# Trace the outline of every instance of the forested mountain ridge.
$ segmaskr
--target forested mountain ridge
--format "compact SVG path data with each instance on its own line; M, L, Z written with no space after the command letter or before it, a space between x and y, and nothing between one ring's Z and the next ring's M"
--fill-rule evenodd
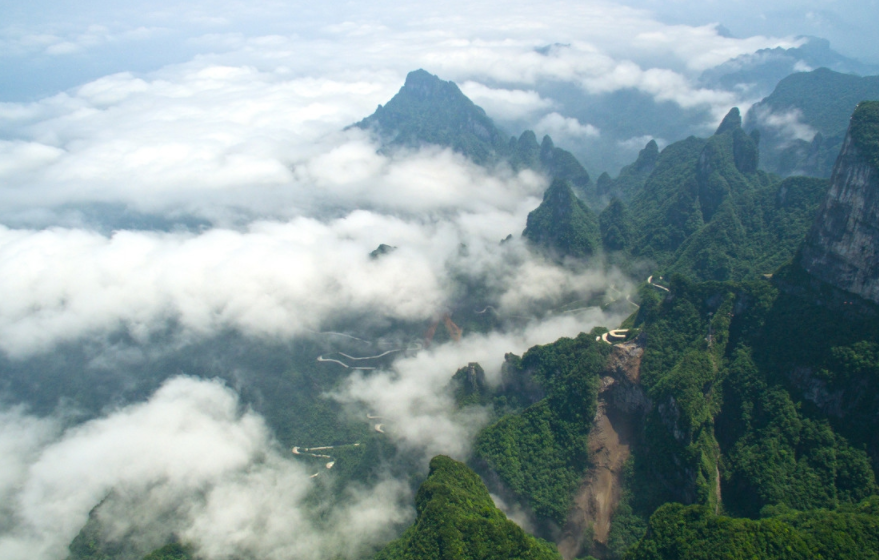
M431 459L428 478L422 483L415 498L417 515L414 525L398 539L390 543L375 556L374 560L424 560L428 559L471 560L561 560L553 545L528 535L517 525L508 519L494 504L485 486L477 475L463 464L444 456L438 456Z
M878 491L874 466L879 455L879 330L875 325L876 307L826 306L822 290L798 266L788 266L770 281L695 283L679 275L669 279L667 292L646 284L641 291L641 309L626 323L628 346L607 344L601 330L531 349L521 358L508 355L501 387L494 393L482 387L478 402L492 407L500 418L477 437L473 468L502 485L494 491L515 495L537 516L537 527L548 527L541 519L569 526L577 515L586 520L603 520L590 506L573 504L574 496L604 496L608 501L609 531L590 534L579 549L567 549L566 559L585 552L604 558L621 558L644 537L638 558L679 558L654 542L685 533L703 540L687 543L707 555L708 543L729 543L732 559L749 550L764 550L764 558L784 558L759 547L797 537L811 550L861 550L876 538L879 521L873 509L858 518L846 517ZM608 488L589 488L599 483L590 469L602 459L591 454L604 414L625 443L627 458ZM796 517L754 525L745 520L715 518L715 514L756 519L790 513ZM703 509L685 510L661 508L669 502L701 505ZM624 367L619 350L644 352ZM860 527L845 546L838 544L852 522ZM834 524L823 531L814 529L823 519ZM615 392L599 397L610 386Z
M633 197L642 187L656 166L660 153L657 142L652 138L640 152L635 162L622 168L616 179L611 179L605 174L606 178L598 188L598 194L619 199L628 204Z
M600 248L598 219L588 206L575 195L567 180L556 178L545 192L543 200L539 207L528 215L525 229L521 235L538 246L545 248L555 255L579 258L584 258L596 254Z
M508 136L498 128L485 112L462 93L456 84L419 69L408 74L404 86L387 104L378 107L373 114L352 126L374 131L384 146L416 148L426 144L448 147L468 157L476 163L485 165L506 161L516 170L528 168L567 180L584 196L591 195L594 189L589 174L573 154L556 146L547 134L539 144L534 133L528 129L517 138Z
M776 47L769 49L762 49L750 54L742 55L713 68L704 71L699 82L709 87L730 90L743 90L752 95L767 95L786 77L794 73L806 71L817 68L826 68L838 73L864 76L879 73L879 67L867 64L840 54L831 49L829 41L816 37L805 36L798 38L804 42L799 46L791 48Z
M551 178L559 178L569 181L576 190L583 196L586 203L593 205L597 204L595 188L587 171L571 153L554 145L552 139L546 134L538 146L535 133L527 129L518 139L511 138L509 148L509 160L515 169L529 168L545 172Z
M509 141L508 137L499 130L483 110L466 97L454 83L441 80L423 70L417 70L409 73L400 91L384 106L379 106L373 114L353 126L374 130L385 144L397 146L417 147L422 144L432 144L449 147L468 156L477 163L484 164L497 158L506 151Z
M827 189L827 183L821 179L791 178L785 180L758 170L758 137L743 132L739 110L733 108L712 137L705 139L692 137L669 145L659 153L653 141L647 145L635 163L625 169L604 188L614 197L599 217L603 247L608 252L622 252L625 256L616 260L649 259L665 272L679 272L692 278L704 280L736 280L768 273L793 257Z
M879 76L860 76L840 73L826 68L819 68L813 71L794 73L782 80L771 94L750 108L745 120L745 129L749 131L758 130L761 136L760 152L762 167L768 171L782 175L804 175L829 178L842 145L851 115L858 103L867 100L879 100Z
M866 558L879 527L874 506L868 518L845 518L855 505L877 493L875 466L879 451L878 429L879 384L875 375L879 335L874 324L875 308L865 301L860 308L848 305L827 306L825 291L795 265L784 269L770 282L730 283L692 283L680 277L673 278L667 297L655 290L642 291L642 307L635 321L648 340L641 369L642 382L656 407L647 415L642 443L634 447L631 475L626 482L629 497L617 509L645 520L650 514L650 530L632 558L716 557L711 547L723 547L729 559L754 556L770 558L814 557L818 550L830 557ZM809 513L779 520L798 529L767 521L760 525L714 517L715 513L754 518L801 512ZM616 526L630 544L644 532L625 515ZM704 505L703 509L684 510L665 507L649 514L664 502ZM782 546L806 543L791 557ZM839 511L839 517L821 510Z
M652 517L648 534L625 558L632 560L655 560L685 558L689 560L732 560L758 558L767 560L828 558L857 560L879 558L879 502L875 497L857 505L842 507L835 511L822 510L806 512L784 510L759 520L737 519L715 515L703 506L665 505Z

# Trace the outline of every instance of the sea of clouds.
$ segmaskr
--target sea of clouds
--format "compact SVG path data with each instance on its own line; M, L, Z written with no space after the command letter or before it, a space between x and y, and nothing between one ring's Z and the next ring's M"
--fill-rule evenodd
M421 68L455 81L499 123L521 123L563 142L602 137L599 128L560 113L556 101L539 92L541 83L565 83L592 94L633 88L661 102L707 109L711 128L740 98L694 85L698 72L741 54L767 47L796 45L796 39L755 36L739 40L721 35L713 24L693 26L661 24L647 12L610 2L460 3L442 9L422 4L329 5L322 9L270 2L152 3L116 7L93 1L42 19L21 11L0 33L3 68L73 67L84 62L81 81L34 98L0 102L0 348L6 360L25 363L68 346L122 334L144 348L171 323L182 344L234 332L246 339L288 340L336 327L353 315L425 325L460 297L461 279L486 286L487 301L499 315L524 317L512 327L421 350L376 373L353 372L328 398L382 412L388 437L422 463L438 452L466 459L474 435L488 419L482 410L455 411L447 387L450 376L469 361L482 363L490 383L497 382L504 355L604 325L614 327L624 317L594 308L571 314L546 313L569 297L587 298L610 287L625 295L632 281L602 265L567 267L532 253L518 237L549 182L532 171L480 167L448 150L430 146L386 155L366 131L346 128L395 95L408 71ZM86 419L69 415L69 406L43 416L6 397L0 418L0 557L12 559L61 559L93 509L111 536L130 535L146 550L175 534L207 558L351 558L387 540L413 516L409 485L390 479L348 490L345 505L318 514L307 498L315 481L277 442L271 427L221 381L170 375L146 401L109 403L104 412ZM376 260L368 256L381 242L399 249ZM126 374L124 361L102 365ZM119 66L119 52L130 56L130 67Z

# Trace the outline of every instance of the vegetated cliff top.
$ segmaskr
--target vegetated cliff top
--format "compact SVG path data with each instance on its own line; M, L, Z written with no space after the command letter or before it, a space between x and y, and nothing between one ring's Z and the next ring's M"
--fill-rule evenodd
M693 560L752 558L787 560L821 558L849 559L876 558L875 550L879 543L879 501L875 498L859 504L834 511L822 510L803 512L778 508L785 513L757 520L729 518L715 515L703 506L684 506L680 504L666 504L651 517L649 535L639 543L626 558L633 560L668 560L682 558Z
M430 558L453 558L463 560L560 560L560 556L552 545L528 535L517 525L508 519L494 504L479 476L466 466L445 456L437 456L430 461L430 473L416 495L417 520L398 540L389 543L374 560L418 560Z
M545 192L543 200L539 207L529 214L523 236L532 242L556 252L560 256L568 256L582 258L595 254L599 248L599 230L597 217L573 192L568 181L556 178Z
M851 118L851 132L852 140L862 157L875 168L879 171L879 101L865 101L860 103Z

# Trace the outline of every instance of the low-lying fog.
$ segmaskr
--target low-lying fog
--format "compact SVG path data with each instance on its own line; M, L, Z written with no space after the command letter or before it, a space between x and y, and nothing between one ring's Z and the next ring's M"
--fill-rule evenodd
M505 166L479 167L457 153L433 146L387 154L363 130L345 129L394 96L409 71L422 67L458 85L511 135L530 127L581 157L593 176L630 160L656 133L610 131L566 112L553 91L589 98L626 90L689 115L692 131L711 130L731 105L754 102L744 92L706 89L695 79L705 69L761 48L797 46L803 39L761 36L733 39L708 21L695 26L664 24L644 10L606 2L495 5L468 3L451 16L428 7L311 11L270 3L244 9L235 2L201 3L188 8L161 2L122 10L95 3L41 19L18 7L0 36L1 67L26 81L0 101L0 512L0 558L59 560L93 513L105 538L128 541L134 556L175 537L193 545L204 558L354 558L392 538L414 516L410 484L387 472L367 482L350 483L334 501L312 490L337 476L328 468L318 477L288 449L292 433L304 433L294 397L285 405L291 370L336 380L316 393L343 422L370 414L383 417L382 435L396 448L395 460L423 466L437 452L464 459L488 414L477 408L455 411L447 386L456 369L478 361L496 384L505 355L602 325L614 327L631 311L624 305L602 310L596 303L625 299L634 281L602 263L554 263L530 251L520 239L527 215L540 201L549 178ZM430 347L423 340L430 324L449 312L454 319L489 313L480 330L466 327L459 343L440 336ZM392 353L369 369L345 368L337 352ZM397 248L376 258L369 256L381 243ZM604 163L597 154L613 149L620 159ZM57 77L28 78L38 71L61 72Z

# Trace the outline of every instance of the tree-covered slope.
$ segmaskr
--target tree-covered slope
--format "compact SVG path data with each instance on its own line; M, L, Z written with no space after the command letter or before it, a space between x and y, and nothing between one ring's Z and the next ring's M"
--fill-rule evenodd
M599 204L589 174L573 154L555 145L547 134L539 144L533 131L527 130L518 138L509 137L497 127L484 111L463 94L454 82L445 81L423 70L417 70L408 74L404 86L387 104L378 107L374 114L353 125L360 128L373 130L385 146L415 148L430 144L450 148L481 164L489 164L507 161L515 170L530 169L544 173L551 178L560 178L568 181L592 204Z
M526 130L518 139L512 138L509 145L508 160L515 169L524 169L528 168L543 172L550 177L567 180L588 203L600 203L595 192L595 188L587 171L571 153L554 145L552 139L546 134L539 145L534 131Z
M875 476L865 449L876 458L879 447L874 431L879 422L874 406L879 398L879 378L871 378L879 332L867 316L852 315L846 305L839 311L818 304L815 292L795 274L796 268L789 268L778 278L797 287L782 292L765 281L748 283L691 283L678 276L671 284L670 296L646 293L638 319L647 339L641 373L643 382L656 406L646 428L650 442L645 469L654 473L646 479L682 482L677 488L693 490L664 497L687 503L723 504L727 510L742 515L755 515L766 505L783 504L797 509L824 508L860 501L876 491ZM721 493L708 483L715 475L703 466L713 463L721 474ZM829 393L833 395L835 407L826 407ZM850 370L856 362L862 365L857 374Z
M758 520L738 519L715 515L703 506L683 506L679 504L669 504L659 509L651 518L647 535L626 558L630 560L743 560L757 558L764 560L831 558L841 560L862 560L879 558L879 501L872 499L856 506L841 508L836 511L822 510L790 513Z
M476 461L496 474L507 488L523 499L538 515L561 523L567 513L572 495L588 465L587 438L595 412L598 387L598 374L606 363L610 347L594 340L595 336L581 333L576 339L562 338L551 344L533 347L520 359L508 355L505 373L507 379L527 380L537 385L545 396L523 410L506 415L482 431L475 442Z
M840 150L850 116L859 102L867 100L879 100L879 76L859 76L835 72L826 68L820 68L811 72L795 73L782 80L773 92L749 110L745 125L747 130L759 130L761 137L760 151L763 168L782 175L801 174L822 177L830 177L833 165Z
M523 236L533 243L548 250L556 255L583 258L593 255L599 250L599 226L597 218L587 205L576 196L568 182L557 177L545 192L542 203L533 211L528 216Z
M879 307L817 283L794 264L784 268L771 281L695 282L674 275L667 283L670 292L646 284L641 291L641 308L625 325L635 330L644 346L638 376L649 405L630 442L632 454L624 473L621 500L613 511L606 558L621 558L627 549L644 537L637 558L698 558L722 543L735 553L730 558L772 557L776 544L793 535L803 547L801 552L831 558L862 550L874 530L848 514L878 493L875 468L879 458ZM562 523L590 462L585 450L596 409L599 376L607 365L611 346L595 340L596 333L533 348L520 359L508 355L505 377L534 397L479 433L474 462L483 473L498 479L538 515ZM492 404L492 394L480 381L478 368L459 372L462 398L472 404ZM752 520L771 513L795 510L800 512L782 524ZM667 552L682 535L688 548ZM699 505L699 509L662 506L670 502ZM839 540L850 526L854 541Z
M613 182L621 196L630 189L628 208L621 208L622 201L609 205L599 217L603 246L606 251L623 251L637 259L649 259L666 272L678 272L698 280L737 280L769 273L792 258L807 231L828 187L827 181L807 178L790 178L784 181L758 170L757 140L743 131L738 110L732 109L714 135L706 140L692 137L668 146L657 156L652 156L649 144L637 161ZM645 179L638 169L652 169Z
M558 560L560 556L552 545L528 535L517 525L508 519L494 504L485 486L477 475L464 464L443 456L438 456L431 459L429 475L418 491L416 498L417 517L415 523L397 540L390 543L375 556L375 560Z
M773 539L779 536L743 519L724 520L713 516L717 513L754 519L769 511L797 510L807 512L848 509L877 493L875 468L879 457L879 332L875 319L879 308L816 284L796 266L789 266L775 276L776 285L764 280L744 283L691 282L678 275L670 279L668 292L644 285L641 307L630 326L639 331L645 346L640 368L640 383L652 403L632 443L632 456L625 472L621 501L612 520L608 557L619 557L644 535L644 524L649 518L664 519L656 510L668 502L701 505L698 523L712 522L719 531L675 533L670 542L681 536L692 549L640 558L698 558L722 541L754 553L729 558L765 557L750 539ZM647 533L644 542L660 539L658 520ZM690 521L677 519L666 525L678 532ZM651 543L638 554L659 554ZM735 527L731 534L721 535L723 527Z
M809 228L828 188L827 180L805 177L790 177L779 183L743 194L735 200L722 204L711 221L688 238L675 253L667 270L688 275L694 278L723 280L751 278L772 272L792 258Z
M866 101L859 104L852 116L850 126L850 131L853 143L864 159L875 169L879 170L879 101Z
M622 168L617 178L598 188L598 194L615 197L627 202L631 201L635 194L639 192L656 166L659 156L659 149L655 140L650 140L640 152L635 162Z
M146 556L143 560L193 560L193 556L190 549L178 543L172 543L155 550Z
M416 148L424 144L432 144L449 147L467 156L478 163L486 163L495 159L507 149L508 137L498 129L484 111L463 94L454 82L444 81L422 69L408 73L404 86L386 105L378 107L374 113L353 126L376 131L385 144Z

